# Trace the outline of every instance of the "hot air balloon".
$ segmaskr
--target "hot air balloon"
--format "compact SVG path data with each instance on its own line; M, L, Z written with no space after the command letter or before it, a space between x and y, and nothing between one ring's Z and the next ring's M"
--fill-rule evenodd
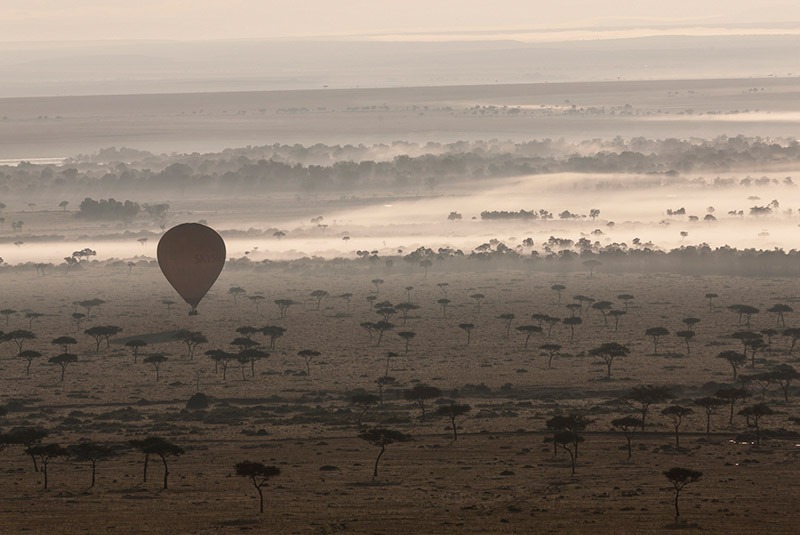
M158 262L164 276L186 302L192 306L191 315L197 314L196 307L215 282L223 268L226 256L225 243L219 234L208 226L196 223L184 223L169 229L160 239L157 249Z

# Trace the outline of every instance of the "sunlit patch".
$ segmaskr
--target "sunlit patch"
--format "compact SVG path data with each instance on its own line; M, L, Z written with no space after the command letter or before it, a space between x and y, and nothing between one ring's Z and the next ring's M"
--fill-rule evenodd
M384 207L389 208L393 207L392 206L392 204L384 204Z

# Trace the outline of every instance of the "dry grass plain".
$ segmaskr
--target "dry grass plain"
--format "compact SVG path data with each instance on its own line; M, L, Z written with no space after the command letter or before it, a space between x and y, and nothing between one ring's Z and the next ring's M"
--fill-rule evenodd
M49 491L17 445L0 452L0 531L7 533L617 533L657 533L669 531L673 516L671 485L661 473L675 465L701 470L704 477L681 494L685 528L704 533L796 533L800 492L800 450L792 437L766 439L761 447L732 442L747 426L740 415L729 428L724 413L714 416L712 435L704 435L704 417L695 413L683 424L682 449L675 449L671 426L655 404L648 415L648 432L635 435L633 458L626 461L625 436L612 430L610 420L636 411L619 398L636 384L670 385L683 406L731 381L730 368L716 354L742 345L723 336L740 329L726 305L745 302L763 310L753 319L753 329L774 327L775 317L764 311L777 302L792 304L800 297L799 280L678 276L665 274L551 273L516 271L449 272L447 262L434 264L425 279L420 268L308 262L289 269L275 265L226 268L194 318L180 304L168 315L162 299L177 299L156 266L128 269L96 264L68 274L4 270L0 275L3 307L18 310L4 330L29 328L24 310L46 314L31 323L37 338L25 347L43 352L28 378L12 343L0 345L0 402L10 407L0 426L38 425L51 431L46 441L70 445L86 439L116 443L160 434L186 449L186 454L170 462L170 489L161 491L161 464L152 463L150 481L141 483L142 456L133 452L99 463L97 486L89 490L89 465L58 458L49 465ZM565 317L570 314L549 286L564 283L564 303L579 294L620 304L616 296L626 292L635 296L616 334L596 311L588 311L572 342L565 326L555 327L551 339L535 334L527 351L515 326L532 323L533 312ZM95 353L93 340L81 331L95 324L119 325L125 338L186 328L203 332L209 340L191 361L180 341L145 347L169 355L157 383L151 366L137 362L119 342ZM357 438L356 412L346 395L359 387L376 393L375 379L384 374L386 350L400 353L390 363L390 375L398 379L382 406L365 413L366 425L382 424L411 434L415 441L388 446L375 481L370 476L378 449ZM281 325L287 329L268 359L257 363L254 378L232 363L224 381L204 352L212 348L229 349L237 326ZM443 397L472 405L471 412L459 420L460 438L452 443L448 420L432 416L420 421L417 409L399 393L419 381L442 388ZM574 477L565 451L554 458L545 424L554 414L580 411L596 422L587 430ZM383 279L378 300L406 301L406 286L413 286L412 301L419 305L402 328L399 318L378 348L359 323L378 319L366 300L375 278ZM242 459L278 465L282 472L265 490L266 512L259 516L255 489L232 469ZM765 419L764 428L794 430L800 392L793 386L788 404L773 385L765 399L779 414ZM677 336L667 336L656 355L644 329L662 324L674 333L688 316L700 318L690 356ZM79 362L68 367L64 383L46 358L57 353L50 340L63 334L77 337ZM608 340L630 345L632 355L614 361L612 380L605 379L605 367L584 352ZM780 363L798 364L780 335L756 360L756 372ZM97 297L108 302L77 329L71 318L75 301ZM235 302L226 291L234 285L265 298L258 312L247 297ZM550 369L537 347L549 340L564 346ZM206 411L186 411L186 402L198 389L212 398ZM324 298L318 311L310 293L319 288L335 295L353 293L350 311L344 299ZM308 377L298 351L305 347L320 351ZM273 299L297 300L285 319L279 319ZM451 302L445 318L437 301L445 281ZM407 354L397 331L417 332ZM475 323L469 347L458 323ZM500 314L516 314L508 339ZM710 312L704 294L718 293L717 308ZM470 295L478 292L487 296L479 311ZM787 325L797 325L797 313L787 315Z

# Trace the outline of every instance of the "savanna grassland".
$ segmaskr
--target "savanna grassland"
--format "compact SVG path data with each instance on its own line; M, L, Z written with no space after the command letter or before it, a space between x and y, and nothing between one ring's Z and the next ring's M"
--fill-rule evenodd
M566 274L487 264L479 272L450 269L462 259L435 260L427 270L411 263L298 261L290 264L231 264L192 318L176 303L169 312L163 300L177 300L154 264L89 263L66 272L4 271L3 306L16 310L3 330L27 329L36 334L23 348L39 350L28 377L16 344L2 344L2 429L31 425L50 431L43 443L75 444L85 440L116 444L158 435L185 449L185 455L169 459L170 489L161 489L162 465L151 458L149 482L142 483L142 454L129 449L98 463L96 486L90 489L89 463L59 457L50 462L48 491L19 445L3 449L3 520L5 529L43 533L110 532L212 533L268 530L277 533L371 532L656 533L673 523L673 488L662 472L676 466L701 470L704 476L681 493L683 527L710 532L748 533L759 530L790 534L797 519L797 385L790 385L788 403L776 384L768 385L763 400L776 412L760 421L764 433L759 446L739 409L763 401L753 382L749 398L737 402L731 426L727 404L712 415L710 435L705 433L705 412L692 402L733 384L730 365L718 353L743 349L731 333L776 328L777 316L765 310L778 303L795 304L800 289L795 279L604 273L601 265L592 276L582 267ZM234 352L237 327L282 326L286 331L254 368L231 359L225 373L204 353L215 348ZM359 438L358 408L348 397L357 390L378 394L377 379L386 375L389 350L388 375L395 379L363 416L364 427L389 427L410 435L414 440L387 446L377 479L371 474L378 449ZM633 295L616 331L587 300L573 338L563 323L533 334L526 350L523 325L539 325L532 313L567 319L574 296L611 301L615 310L624 310L623 294ZM639 413L639 405L624 399L632 388L648 384L669 387L669 399L651 405L645 432L634 433L632 457L628 461L625 436L610 421ZM572 476L568 451L553 452L547 421L557 415L579 414L590 420ZM755 368L740 367L739 374L766 373L780 364L796 365L791 336L776 335L755 355ZM259 515L255 490L248 479L236 477L233 465L244 460L260 461L282 470L265 489L266 513ZM396 313L380 344L361 324L381 320L372 305L382 302L416 304L405 322ZM60 352L50 341L65 334L79 341L70 351L78 356L60 382L60 368L46 361ZM606 365L588 352L606 342L625 344L631 354L614 359L609 378ZM429 401L426 417L402 392L424 382L442 391ZM85 328L109 323L124 330L97 351ZM680 426L680 447L676 447L672 419L659 413L670 404L695 408ZM435 414L437 406L468 404L472 410L456 419L459 437L453 442L449 419ZM202 333L206 339L189 359L186 345L163 334L183 329ZM759 308L747 328L727 306L742 303ZM72 315L87 311L73 302L95 298L106 301L77 325ZM683 339L675 336L689 317L697 318L689 353ZM199 390L211 399L206 409L187 410L187 400ZM154 367L141 360L155 353L167 355L156 382ZM647 328L668 328L656 352ZM126 340L149 340L135 361ZM550 368L542 344L560 344ZM284 319L273 300L292 299ZM307 369L299 350L318 350ZM416 332L407 350L398 332ZM257 332L251 338L265 348L270 340ZM787 329L797 323L793 313L785 314ZM468 345L463 324L473 324ZM315 290L328 292L316 305ZM560 305L554 284L563 284ZM717 293L710 308L706 293Z

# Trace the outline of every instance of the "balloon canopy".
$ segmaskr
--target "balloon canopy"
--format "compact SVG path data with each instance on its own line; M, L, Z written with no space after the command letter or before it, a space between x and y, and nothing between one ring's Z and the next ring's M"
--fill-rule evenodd
M215 282L223 268L226 256L225 242L218 233L209 227L198 223L184 223L169 229L160 239L157 249L158 262L164 276L186 302L191 305L194 313L198 304Z

